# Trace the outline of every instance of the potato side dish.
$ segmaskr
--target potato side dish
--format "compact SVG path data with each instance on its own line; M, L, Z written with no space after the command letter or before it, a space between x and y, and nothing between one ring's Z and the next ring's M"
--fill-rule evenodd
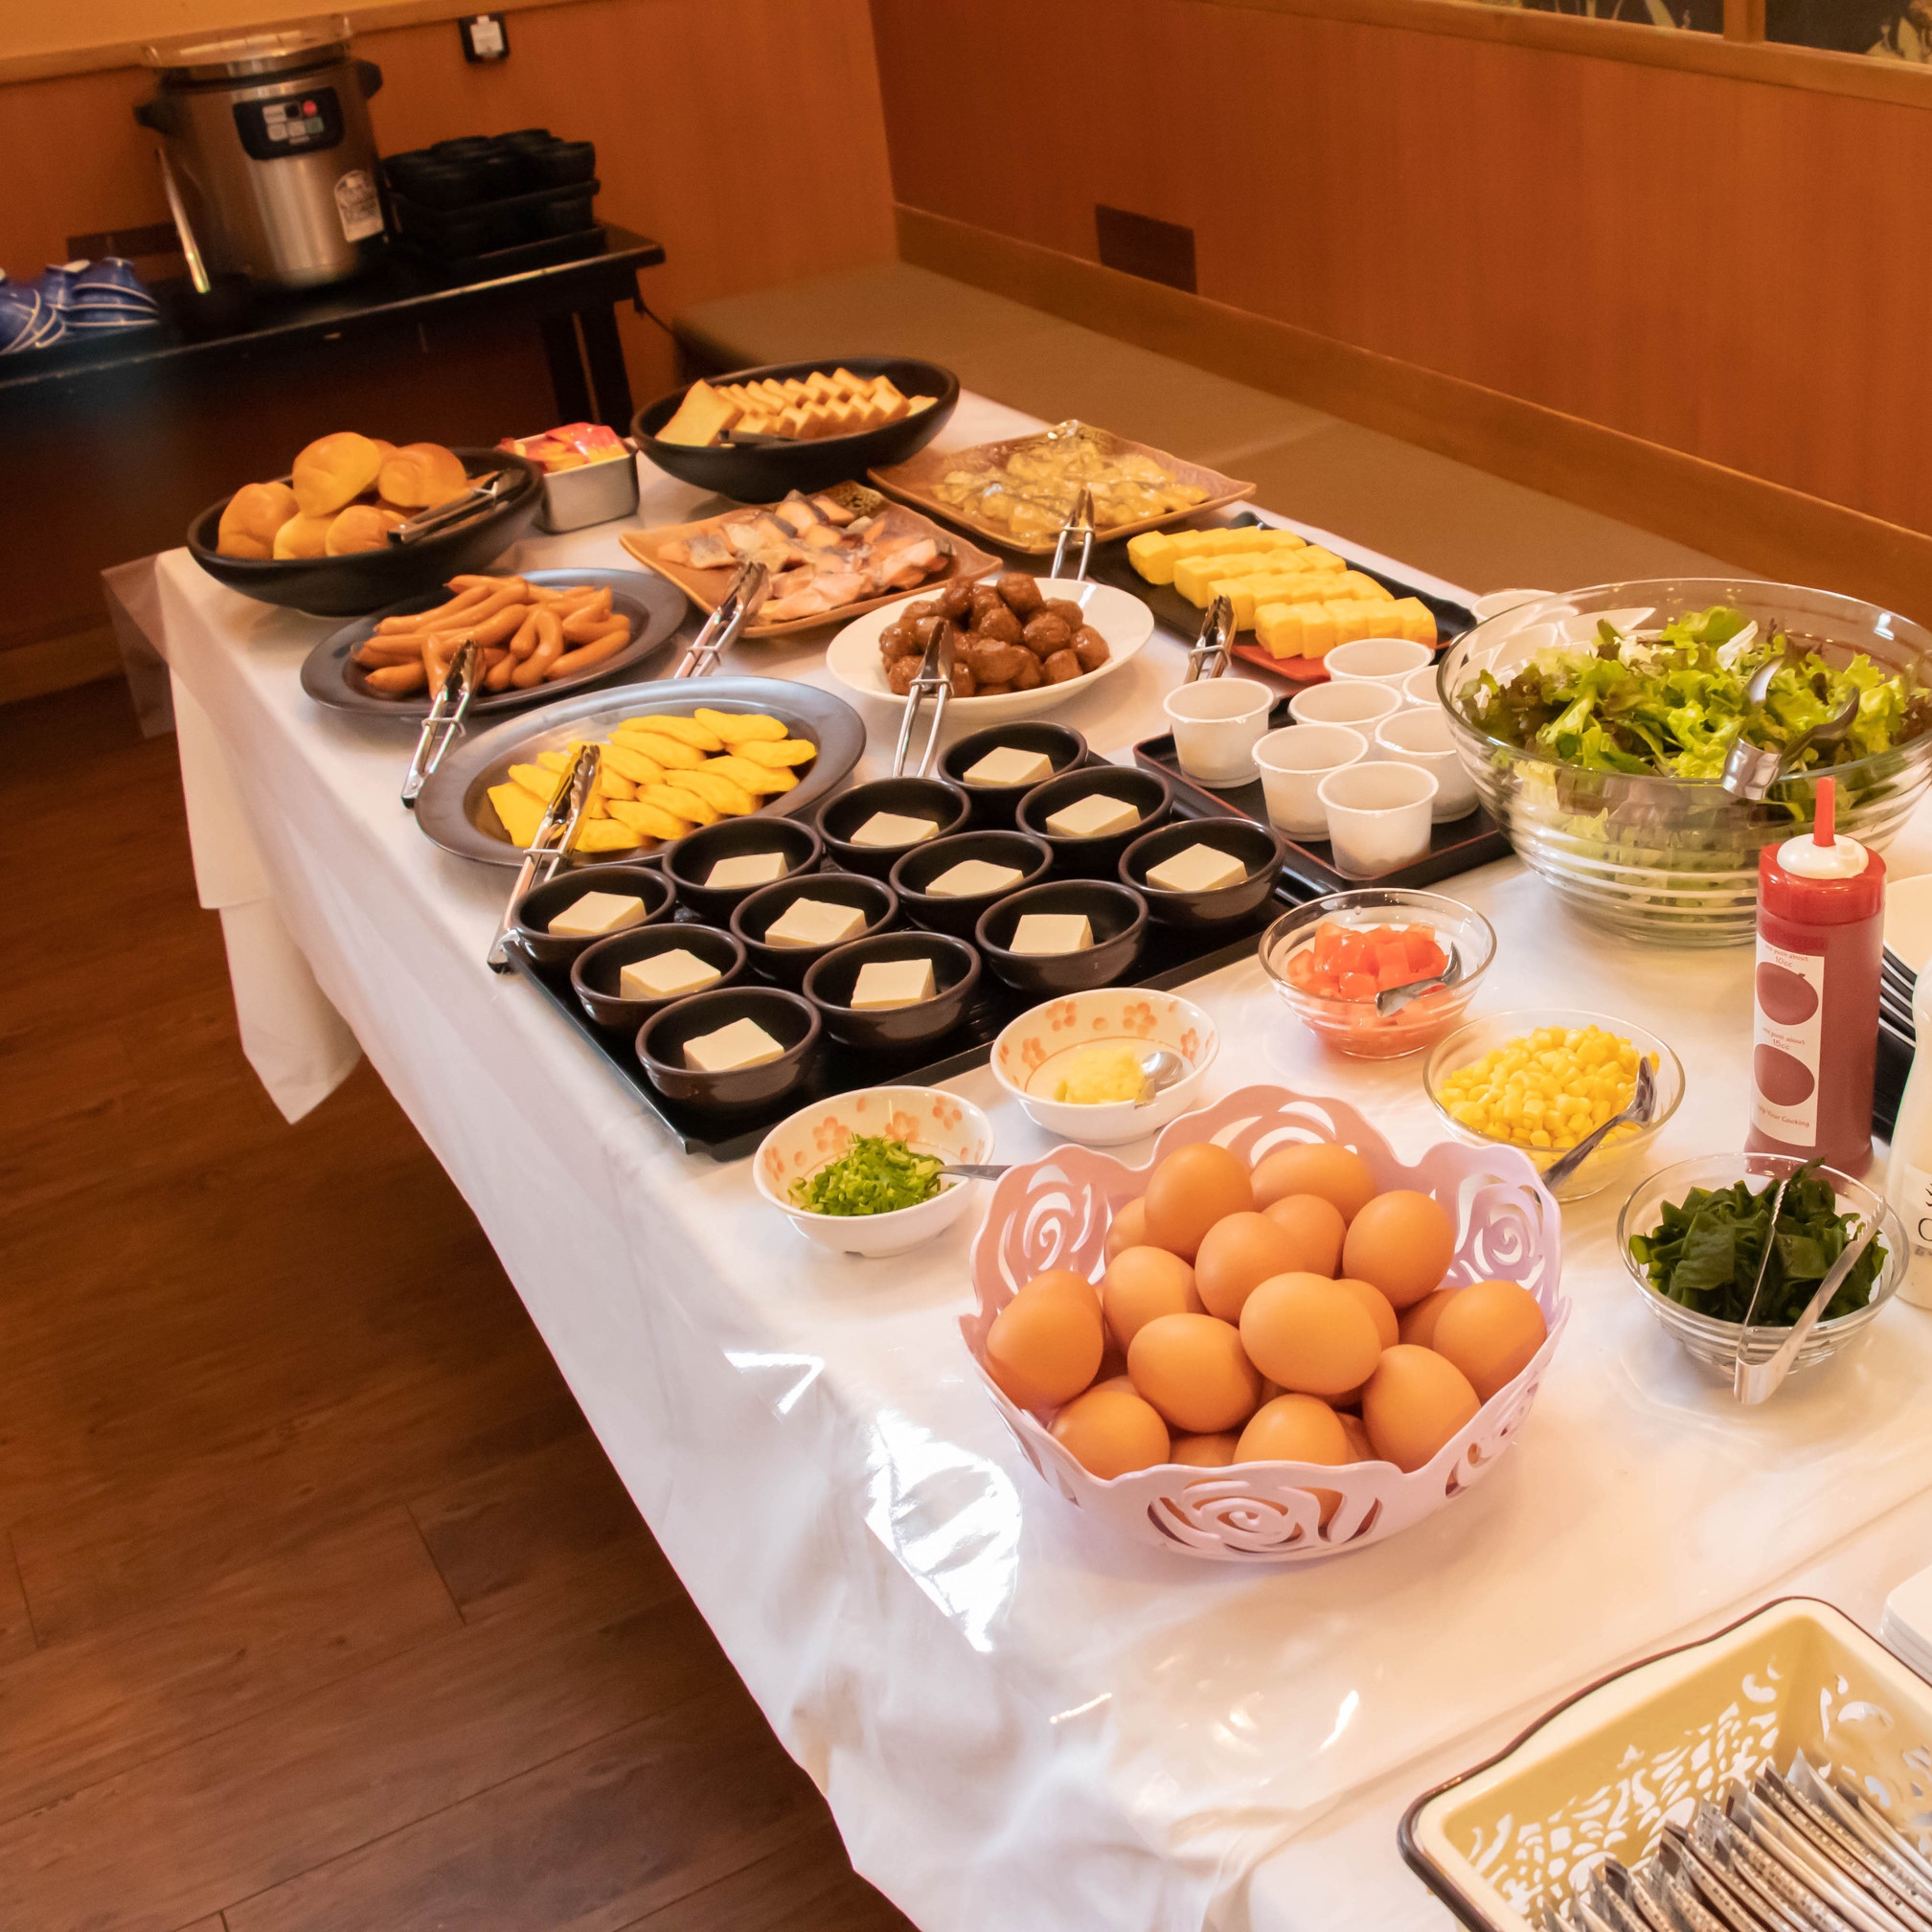
M1010 571L989 584L950 583L938 598L912 603L879 637L889 685L896 695L907 695L936 625L951 624L958 631L952 674L953 695L964 698L1003 693L1070 681L1100 669L1111 656L1105 639L1086 622L1081 605L1070 600L1046 598L1036 579Z
M1020 537L1036 537L1056 533L1065 525L1083 483L1091 487L1096 530L1101 531L1187 510L1206 500L1206 490L1182 482L1151 457L1134 452L1111 453L1093 432L1069 422L1011 451L1004 462L987 466L964 462L933 486L933 495L952 508Z
M388 529L469 489L470 481L460 458L443 445L422 443L399 446L352 432L338 432L317 439L297 454L288 484L278 481L244 485L230 500L219 520L216 550L222 556L258 560L295 560L348 555L386 547Z

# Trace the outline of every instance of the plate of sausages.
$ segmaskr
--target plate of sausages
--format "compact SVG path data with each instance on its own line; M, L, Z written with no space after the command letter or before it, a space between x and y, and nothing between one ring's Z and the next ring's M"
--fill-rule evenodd
M670 642L687 614L685 598L663 579L636 570L579 569L454 577L445 587L345 625L319 643L303 666L302 686L309 698L334 709L419 719L426 713L460 646L473 638L483 651L484 684L471 708L478 716L512 711L637 666Z
M1111 586L1075 580L1039 579L1010 570L972 583L950 582L937 596L868 613L837 632L827 649L827 665L833 677L859 697L895 705L905 696L936 623L953 627L953 700L980 721L1037 715L1076 696L1138 654L1153 632L1153 615L1140 599Z

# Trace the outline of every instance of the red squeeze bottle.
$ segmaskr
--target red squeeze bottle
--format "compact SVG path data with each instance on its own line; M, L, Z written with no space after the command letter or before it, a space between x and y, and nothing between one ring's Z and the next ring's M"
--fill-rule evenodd
M1884 865L1880 857L1855 841L1835 836L1835 780L1819 782L1815 831L1761 851L1752 1080L1753 1107L1747 1149L1814 1159L1854 1177L1864 1174L1873 1157L1871 1134L1883 940Z

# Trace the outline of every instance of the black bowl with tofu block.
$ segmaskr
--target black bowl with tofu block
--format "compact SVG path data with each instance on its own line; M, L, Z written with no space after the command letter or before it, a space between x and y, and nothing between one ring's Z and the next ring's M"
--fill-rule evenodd
M1020 802L1016 815L1017 829L1044 840L1053 852L1057 874L1112 881L1124 853L1134 841L1168 819L1171 811L1171 792L1168 782L1157 774L1137 768L1096 765L1071 771L1034 786ZM1074 816L1057 826L1053 821L1065 812Z
M1249 819L1229 817L1172 822L1140 837L1122 855L1118 872L1122 883L1143 895L1153 921L1180 931L1204 931L1253 913L1274 890L1284 854L1284 843L1271 828Z
M765 979L795 989L801 987L810 966L834 948L891 928L898 919L898 896L881 880L859 875L822 872L761 888L743 900L731 916L730 930L744 945L753 970Z
M920 927L970 939L981 915L1001 898L1045 878L1053 863L1053 852L1044 841L1013 830L970 831L912 847L894 866L889 880L910 921ZM945 891L933 891L935 883L947 882ZM971 873L951 877L963 868L972 868ZM1001 878L994 874L1018 874Z
M953 413L961 391L957 375L938 364L902 357L852 356L766 365L716 376L658 398L636 412L631 429L644 454L665 471L700 489L745 503L775 503L794 489L808 493L907 459L930 443ZM761 387L795 385L781 397Z
M629 929L589 946L578 956L571 968L571 986L580 1005L596 1025L631 1035L656 1012L679 1000L737 983L746 971L747 958L743 944L729 933L713 926L669 921L652 926ZM656 991L643 989L654 984L664 989Z
M911 847L965 830L972 803L963 786L930 777L898 777L866 782L830 799L819 812L818 823L830 859L841 868L883 880Z
M649 1083L667 1099L720 1112L763 1105L786 1094L802 1080L823 1034L817 1011L799 993L773 988L743 985L695 994L666 1007L644 1024L637 1035L636 1052Z
M620 931L628 931L668 919L676 903L676 892L657 870L636 865L615 864L575 869L525 893L510 911L511 935L539 966L568 966L587 948ZM617 905L598 901L641 900L642 915L629 915ZM622 924L599 923L605 914L624 920ZM556 930L560 920L567 930Z
M982 914L975 930L975 942L993 975L1022 991L1050 997L1069 994L1114 983L1130 967L1139 951L1148 922L1148 904L1139 893L1113 882L1079 878L1042 883L1009 896ZM1084 921L1089 943L1080 943L1079 922Z
M1002 830L1013 827L1019 803L1032 788L1086 762L1088 744L1081 733L1058 724L1034 720L989 727L964 737L943 753L940 769L945 778L965 787L971 801L971 823L974 829ZM990 761L986 775L975 779L970 773Z
M826 1034L841 1044L872 1051L896 1050L936 1040L960 1023L978 986L982 968L978 954L966 941L939 933L893 932L855 941L821 956L807 972L802 989L820 1013ZM931 976L929 991L919 985L922 970Z
M757 817L724 819L690 832L667 848L661 855L666 874L676 888L680 902L708 921L727 922L739 904L755 891L782 879L816 872L823 862L824 844L816 826L803 820Z

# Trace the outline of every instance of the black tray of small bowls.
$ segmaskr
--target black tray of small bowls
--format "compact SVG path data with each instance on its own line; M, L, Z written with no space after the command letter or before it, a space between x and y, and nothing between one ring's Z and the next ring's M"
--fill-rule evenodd
M634 671L669 644L685 621L689 603L676 587L652 574L627 569L585 568L521 572L526 581L546 588L610 588L613 611L631 619L630 642L613 656L575 675L528 689L481 693L472 701L470 716L484 716L520 710ZM300 678L306 696L330 709L420 721L431 709L428 695L389 699L370 691L365 673L351 656L385 618L426 612L452 596L444 586L355 620L322 639L304 662Z
M1370 877L1347 876L1334 868L1330 842L1279 831L1284 872L1311 889L1304 898L1368 886L1421 888L1512 855L1512 846L1499 825L1481 806L1458 821L1432 825L1429 849L1419 860ZM1236 787L1207 789L1183 775L1171 732L1138 742L1134 748L1137 764L1169 781L1177 813L1192 818L1240 816L1270 826L1261 778ZM1292 724L1285 696L1270 710L1270 730Z

